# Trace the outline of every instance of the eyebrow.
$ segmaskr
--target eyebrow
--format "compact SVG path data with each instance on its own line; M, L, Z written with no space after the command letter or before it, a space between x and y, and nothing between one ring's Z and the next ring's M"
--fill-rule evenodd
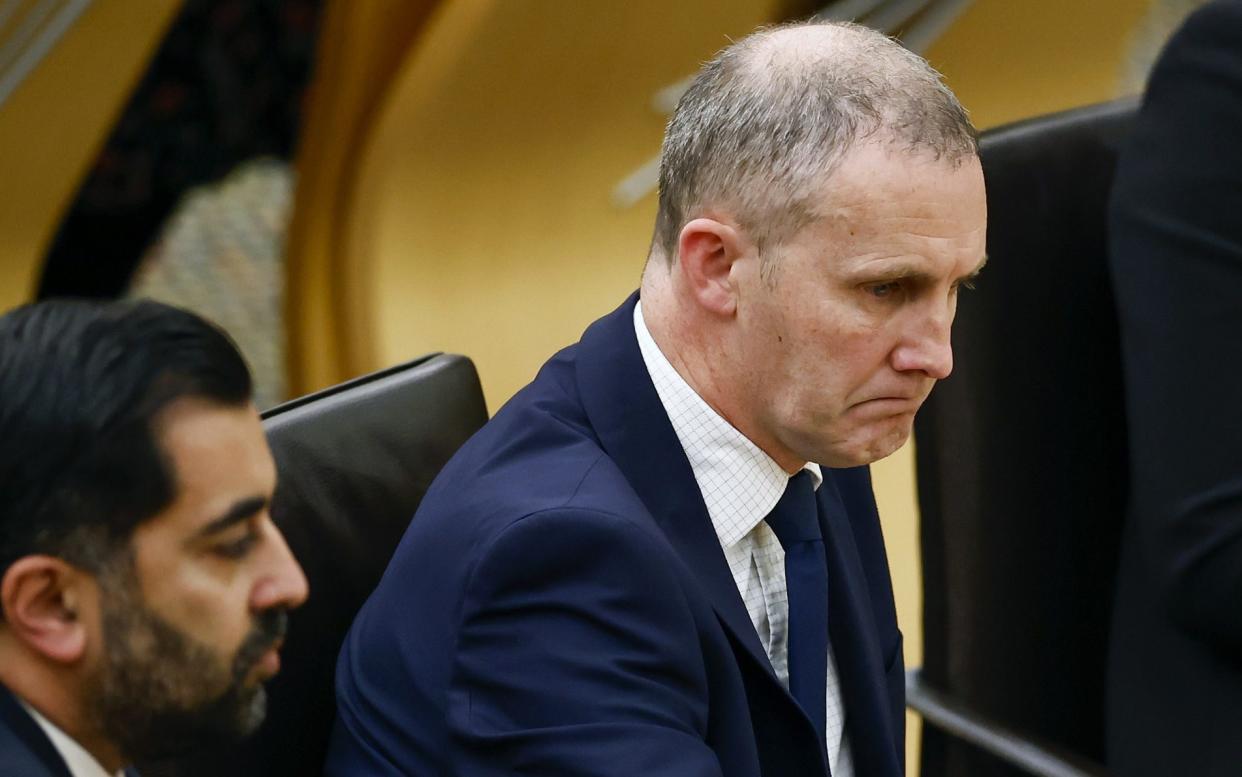
M850 274L859 277L866 277L879 279L900 280L906 279L918 282L930 282L936 277L919 264L905 260L897 260L892 262L876 263L879 267L870 267ZM958 282L969 281L977 277L985 267L989 259L988 255L984 254L976 267L965 275L954 280Z
M194 538L204 538L223 531L238 523L247 520L267 507L269 499L262 496L254 496L240 500L232 505L228 510L202 527L194 534Z
M889 280L908 280L925 282L930 280L934 277L924 268L914 263L906 261L895 261L865 268L850 274L858 278Z
M982 257L980 262L972 272L965 276L964 280L972 280L978 276L986 266L989 260L989 255L985 253Z

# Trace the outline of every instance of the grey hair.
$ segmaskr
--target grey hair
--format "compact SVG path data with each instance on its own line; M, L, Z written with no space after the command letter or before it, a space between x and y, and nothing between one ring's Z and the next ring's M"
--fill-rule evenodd
M653 246L671 264L682 227L706 207L725 206L760 248L786 240L819 217L818 203L829 175L850 147L874 136L913 152L925 152L954 164L978 153L977 134L960 102L926 61L883 34L853 23L807 22L765 28L722 50L702 68L682 97L666 131L660 160L659 203Z

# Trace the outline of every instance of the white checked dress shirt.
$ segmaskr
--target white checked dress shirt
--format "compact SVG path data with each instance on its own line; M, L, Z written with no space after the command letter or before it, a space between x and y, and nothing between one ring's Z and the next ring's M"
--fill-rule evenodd
M634 325L643 360L676 434L686 454L743 602L779 680L788 688L788 606L783 549L764 519L781 498L790 477L775 461L713 410L674 369L648 332L639 303L635 306ZM833 777L854 777L854 771L848 738L845 734L845 714L834 654L829 643L827 675L826 747ZM807 463L817 489L823 476L817 464Z

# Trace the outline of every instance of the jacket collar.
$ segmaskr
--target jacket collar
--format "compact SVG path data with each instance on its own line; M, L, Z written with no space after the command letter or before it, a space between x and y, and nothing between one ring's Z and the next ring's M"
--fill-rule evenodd
M37 722L30 716L13 695L5 686L0 685L0 728L7 729L12 735L46 771L48 777L72 777L63 759ZM12 755L0 754L0 757L8 758Z
M776 683L775 676L735 585L690 465L645 368L633 328L633 309L639 297L636 292L616 311L592 325L582 337L577 373L582 402L605 451L619 466L660 527L705 590L719 618L758 666Z
M817 492L821 530L825 540L829 578L829 628L847 715L847 734L850 738L856 775L896 775L902 773L899 754L893 746L896 739L892 726L886 674L866 577L850 523L850 516L834 477L825 477L825 482Z

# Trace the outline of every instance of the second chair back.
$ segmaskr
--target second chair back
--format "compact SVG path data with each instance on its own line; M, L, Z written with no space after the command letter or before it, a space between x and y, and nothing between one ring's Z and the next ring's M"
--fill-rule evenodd
M468 358L450 355L432 355L286 403L264 413L264 424L280 476L271 514L308 577L310 592L306 605L291 613L280 673L268 685L268 714L259 731L238 748L223 752L195 754L175 764L143 768L143 775L257 775L276 777L320 774L335 713L333 678L337 654L353 618L378 581L430 483L457 449L488 419L476 370Z
M1107 634L1127 480L1123 392L1117 328L1107 265L1106 213L1117 148L1133 116L1134 102L1126 101L1040 118L984 134L981 152L989 204L988 261L974 292L963 292L953 332L955 373L936 387L916 421L915 432L925 590L923 682L994 722L1077 757L1103 762L1103 706ZM922 765L924 777L1014 775L1023 773L928 726L924 736Z

